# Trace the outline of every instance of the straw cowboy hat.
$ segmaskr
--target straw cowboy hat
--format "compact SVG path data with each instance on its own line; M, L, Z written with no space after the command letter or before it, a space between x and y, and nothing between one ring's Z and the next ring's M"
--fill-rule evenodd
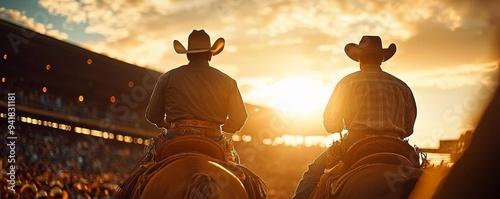
M203 30L193 30L188 39L188 47L187 51L186 49L178 40L174 40L173 44L174 46L175 51L179 54L197 53L202 52L206 52L210 51L211 52L215 55L219 54L223 49L224 48L225 40L222 38L217 39L213 45L211 47L210 39L209 35L202 29Z
M375 53L380 54L383 58L383 62L388 60L395 54L396 50L396 45L393 43L390 44L388 48L382 48L382 42L380 37L378 36L363 36L359 44L350 43L346 45L344 49L349 58L357 62L359 62L359 58L361 54L366 53Z

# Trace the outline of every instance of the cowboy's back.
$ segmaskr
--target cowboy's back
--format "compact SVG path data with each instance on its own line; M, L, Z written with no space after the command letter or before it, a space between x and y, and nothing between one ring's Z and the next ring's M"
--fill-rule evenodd
M220 130L229 133L234 133L242 128L248 116L240 92L234 79L209 65L211 58L224 50L225 40L219 37L211 46L210 37L204 30L193 30L188 39L188 47L187 49L176 39L173 43L175 51L179 54L186 54L189 63L166 72L158 80L151 96L149 104L146 110L146 119L158 127L176 131L178 133L185 134L184 130L174 129L180 125L187 125L194 128L188 131L198 134L196 129L208 127L212 129L212 132L201 133L206 136L213 137L219 137L219 134L224 135Z
M222 130L226 132L233 133L241 129L247 119L247 114L239 91L235 80L217 69L213 68L205 61L193 60L187 64L171 70L161 75L154 90L150 100L150 104L146 111L146 118L153 123L157 123L164 120L164 116L166 113L168 122L184 119L194 119L216 123L223 124ZM228 114L231 117L227 118Z
M327 132L340 132L345 128L351 133L358 131L370 131L377 132L390 131L402 138L410 136L413 132L413 126L416 115L416 106L413 94L410 88L403 81L392 75L384 71L379 67L366 67L361 70L350 74L339 81L324 112L324 125Z
M417 112L415 101L412 91L404 82L392 75L382 70L381 64L391 58L396 52L396 44L390 44L388 48L383 48L381 39L377 36L363 36L359 44L350 43L345 46L344 50L348 57L359 63L360 71L349 74L340 80L333 91L325 109L323 122L325 129L328 133L341 133L346 129L348 134L339 141L335 141L329 148L318 156L308 167L296 189L293 199L305 199L311 196L325 170L331 169L341 162L350 146L356 142L369 136L380 135L389 136L402 139L412 135Z

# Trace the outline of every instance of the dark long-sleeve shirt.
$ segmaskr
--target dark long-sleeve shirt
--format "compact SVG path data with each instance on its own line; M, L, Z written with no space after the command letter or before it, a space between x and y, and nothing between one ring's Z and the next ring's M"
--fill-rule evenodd
M222 130L229 133L234 133L242 128L245 123L248 116L239 90L236 81L232 78L224 73L210 66L207 61L196 60L191 61L187 64L171 70L161 75L154 89L148 106L146 110L146 117L148 121L154 124L160 124L165 121L170 122L181 119L195 119L222 124Z
M378 131L390 131L399 132L403 137L407 137L412 134L417 112L416 104L411 89L401 80L386 72L382 71L380 67L367 67L357 72L351 73L339 81L332 94L324 112L324 126L328 133L341 132L344 128L344 122L347 131L365 131L369 130Z

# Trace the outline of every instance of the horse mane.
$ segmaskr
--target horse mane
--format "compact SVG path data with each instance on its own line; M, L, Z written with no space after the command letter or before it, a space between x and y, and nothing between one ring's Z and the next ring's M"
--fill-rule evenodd
M183 198L186 199L215 199L219 197L219 190L217 186L216 185L215 179L210 176L206 174L201 173L197 173L192 176L190 183L187 188L187 195Z

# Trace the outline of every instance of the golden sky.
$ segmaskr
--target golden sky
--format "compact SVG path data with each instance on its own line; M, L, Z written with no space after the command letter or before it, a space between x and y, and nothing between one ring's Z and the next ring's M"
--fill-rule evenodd
M323 109L333 89L340 78L359 69L358 64L347 57L343 50L346 43L358 43L363 35L380 35L385 48L394 42L398 49L394 57L382 65L383 69L405 81L413 89L418 108L418 114L414 134L410 140L419 145L436 145L439 139L455 138L475 125L474 114L478 114L497 84L492 72L498 71L500 58L492 54L492 40L500 23L499 17L500 1L490 0L328 0L200 0L196 1L156 0L135 1L77 0L41 0L22 2L0 2L0 18L14 22L48 35L133 64L163 72L187 63L185 56L176 54L172 45L173 40L178 40L186 46L189 33L194 29L203 29L211 36L212 42L221 37L226 39L225 51L213 58L211 65L236 79L245 101L249 103L277 108L291 117L306 117L315 121L313 125L321 125ZM323 134L327 132L307 132L313 134Z

